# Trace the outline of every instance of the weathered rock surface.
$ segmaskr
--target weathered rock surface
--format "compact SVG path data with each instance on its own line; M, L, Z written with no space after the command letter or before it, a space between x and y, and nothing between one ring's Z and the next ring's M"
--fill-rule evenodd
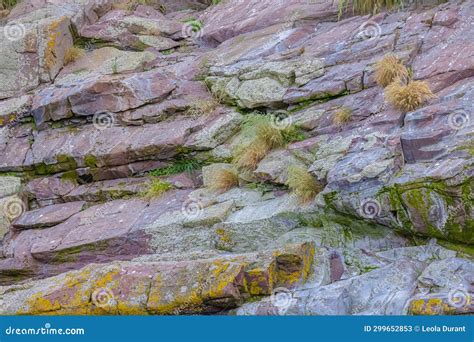
M0 216L0 314L204 314L275 315L472 314L474 221L473 143L474 47L472 42L474 5L471 1L451 1L365 16L347 13L339 20L337 4L329 1L267 0L225 1L212 5L203 0L161 1L165 7L136 5L123 1L24 0L13 9L0 26ZM374 77L374 64L389 52L397 55L410 70L414 80L426 81L436 96L417 109L403 114L389 104ZM283 136L270 151L261 138L253 142L266 151L253 170L243 170L234 165L236 153L254 137L248 135L248 114L266 115ZM313 200L303 204L286 186L290 166L306 169L324 188ZM239 185L225 192L214 189L215 169L239 171ZM83 50L76 59L66 58L72 46ZM351 113L344 123L336 122L339 111Z

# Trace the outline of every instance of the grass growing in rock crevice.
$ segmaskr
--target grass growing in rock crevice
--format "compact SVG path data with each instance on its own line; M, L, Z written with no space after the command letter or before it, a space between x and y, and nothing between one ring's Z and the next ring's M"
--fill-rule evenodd
M384 57L379 61L375 65L375 79L378 85L385 88L393 82L398 79L404 81L408 80L409 73L407 69L399 59L393 54L389 54Z
M12 8L17 5L20 1L18 0L0 0L0 10L8 10Z
M407 1L405 0L351 0L353 1L345 0L338 0L339 15L339 19L343 14L349 10L349 4L352 4L352 12L359 14L373 14L379 12L382 8L388 9L392 9L394 8L401 9Z
M153 178L148 188L142 192L140 194L141 197L147 200L149 200L160 197L165 193L173 188L171 184L167 182L161 180L157 178Z
M278 124L274 123L272 115L264 115L252 114L247 116L242 126L242 130L243 138L251 142L237 147L234 152L234 162L238 168L246 170L254 170L262 159L273 149L282 147L291 142L303 140L305 136L298 128L293 125L279 129Z
M427 82L421 81L414 81L410 82L406 85L401 82L397 81L391 84L386 88L385 95L388 102L397 109L405 113L418 109L429 100L435 97L430 88Z
M412 81L413 73L412 69L407 69L395 55L388 54L375 64L375 79L378 85L385 88L385 98L393 107L405 113L416 110L425 104L431 99L435 97L427 82L423 81Z
M286 184L289 188L293 194L297 196L302 204L306 204L312 201L316 196L316 195L322 191L323 187L307 170L308 169L298 166L292 166L288 168L288 175L287 179Z
M214 177L213 183L211 187L213 190L225 192L235 187L239 187L239 177L236 171L227 169L218 169L213 174L213 179Z
M185 172L190 173L201 168L202 164L198 161L192 158L185 158L183 157L176 160L172 165L154 170L149 173L152 176L158 177L163 176L169 176Z
M344 126L350 122L352 117L352 110L346 107L341 107L340 109L335 112L333 119L333 124L336 126L340 127Z

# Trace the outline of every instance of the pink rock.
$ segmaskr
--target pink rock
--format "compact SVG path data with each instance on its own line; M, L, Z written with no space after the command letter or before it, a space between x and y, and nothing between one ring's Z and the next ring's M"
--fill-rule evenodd
M53 226L65 221L70 217L82 210L85 206L85 202L70 202L72 203L57 204L34 210L25 212L24 214L13 222L13 227L19 229L28 229L43 228Z

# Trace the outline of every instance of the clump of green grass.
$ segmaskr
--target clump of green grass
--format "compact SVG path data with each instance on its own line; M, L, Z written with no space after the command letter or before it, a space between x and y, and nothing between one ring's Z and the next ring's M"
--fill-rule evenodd
M336 111L336 112L333 118L333 124L339 127L341 127L349 123L352 117L352 110L346 107L343 107Z
M160 197L161 196L168 191L172 189L172 185L170 183L163 181L158 178L153 178L150 184L147 189L140 193L141 197L145 199L149 200Z
M293 194L297 196L302 204L306 204L310 202L315 198L317 194L321 192L323 188L321 184L304 168L300 166L290 166L288 169L288 175L287 179L286 184L289 188Z
M161 54L164 55L170 55L174 53L172 52L176 51L172 48L168 49L160 51Z
M382 8L391 9L395 8L399 9L404 7L405 0L351 0L353 1L345 0L339 0L338 3L339 15L339 19L344 12L348 10L349 4L352 3L352 12L359 14L373 14L379 12Z
M169 176L185 172L190 173L200 168L200 163L194 159L191 158L187 159L180 159L175 161L172 165L152 171L149 174L156 177L165 176Z
M8 10L14 7L20 1L16 0L1 0L0 3L0 10Z
M388 102L397 109L405 113L418 109L430 99L435 97L426 81L412 81L405 85L400 81L397 80L388 86L385 91L385 96Z
M113 74L117 74L118 72L118 64L117 57L115 57L112 62L112 67L111 65L112 71Z
M385 88L393 82L398 79L403 80L407 80L409 76L409 73L407 69L402 63L395 55L389 54L384 57L379 61L375 65L375 79L377 84Z

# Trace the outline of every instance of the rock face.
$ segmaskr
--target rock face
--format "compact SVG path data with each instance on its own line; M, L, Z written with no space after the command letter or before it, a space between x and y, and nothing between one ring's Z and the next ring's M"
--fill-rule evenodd
M474 2L452 1L366 16L347 14L338 20L338 7L329 1L223 1L213 5L203 0L164 1L146 6L127 1L24 0L1 22L0 94L0 314L123 314L351 315L472 314L474 286L472 252L474 242L473 169L474 26ZM387 101L374 76L375 63L391 52L411 70L412 79L427 82L435 96L418 108L402 114ZM300 190L322 189L315 198L301 202L291 174L293 169L300 169ZM255 168L242 168L238 161L243 154L250 155ZM350 113L341 123L340 113Z

